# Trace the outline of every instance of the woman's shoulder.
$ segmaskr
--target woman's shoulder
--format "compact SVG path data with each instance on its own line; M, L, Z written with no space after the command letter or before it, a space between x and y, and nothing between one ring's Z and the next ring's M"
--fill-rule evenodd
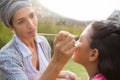
M43 36L37 35L36 38L37 40L42 41L46 41L47 39Z
M16 44L14 40L12 39L11 41L6 44L6 45L1 48L0 53L0 60L2 60L2 58L17 58L15 59L19 58L15 56L17 56L18 53L19 55L17 48L16 49Z
M0 53L3 52L11 52L11 50L15 49L15 43L13 39L7 43L0 49Z
M22 65L22 68L24 66L24 62L23 57L20 52L18 48L17 49L17 45L14 39L11 40L11 41L7 43L4 47L1 48L0 53L0 64L2 63L3 64L4 63L6 65L11 65L12 62L13 64L16 63L20 65ZM3 65L4 66L1 65L0 68L3 67L5 66Z

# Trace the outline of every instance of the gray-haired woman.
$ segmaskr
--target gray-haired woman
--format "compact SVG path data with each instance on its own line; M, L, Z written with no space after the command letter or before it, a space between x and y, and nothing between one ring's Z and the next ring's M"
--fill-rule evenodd
M7 80L39 80L44 71L49 63L51 56L51 49L46 38L42 36L39 36L35 33L37 33L38 20L32 6L31 2L27 0L0 0L0 19L6 26L14 31L14 36L12 40L3 47L0 51L0 70L2 77L3 77ZM71 78L75 80L77 80L76 76L74 76L68 72L61 72L58 77L62 77L70 79ZM65 73L64 74L64 75L61 74Z

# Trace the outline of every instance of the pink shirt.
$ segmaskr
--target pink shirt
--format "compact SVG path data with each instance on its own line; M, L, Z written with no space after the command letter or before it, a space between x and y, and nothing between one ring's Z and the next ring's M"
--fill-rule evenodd
M92 80L108 80L100 73L96 75Z

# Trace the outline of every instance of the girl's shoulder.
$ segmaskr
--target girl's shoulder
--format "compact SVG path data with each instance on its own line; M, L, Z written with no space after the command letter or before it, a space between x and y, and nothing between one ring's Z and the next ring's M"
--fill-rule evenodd
M108 80L100 73L99 73L91 80Z

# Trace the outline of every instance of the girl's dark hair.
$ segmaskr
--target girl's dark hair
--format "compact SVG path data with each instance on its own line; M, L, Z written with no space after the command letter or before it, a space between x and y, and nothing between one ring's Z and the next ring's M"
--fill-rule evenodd
M91 38L90 46L93 50L94 48L98 49L99 53L98 64L98 69L100 72L101 73L108 79L106 80L120 80L120 26L115 23L111 21L98 21L100 22L96 22L92 23L93 34L89 37Z

